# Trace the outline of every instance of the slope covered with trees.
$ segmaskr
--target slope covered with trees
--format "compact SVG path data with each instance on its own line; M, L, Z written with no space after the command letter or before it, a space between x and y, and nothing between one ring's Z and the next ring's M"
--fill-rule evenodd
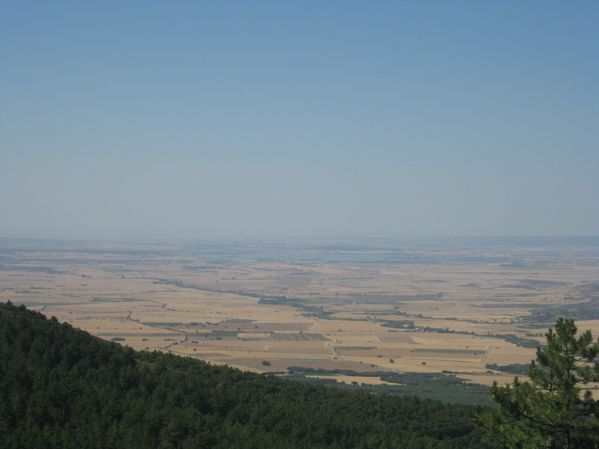
M0 448L260 448L482 448L479 435L472 421L472 408L416 399L338 390L271 378L161 353L140 353L100 339L34 312L7 304L0 304Z

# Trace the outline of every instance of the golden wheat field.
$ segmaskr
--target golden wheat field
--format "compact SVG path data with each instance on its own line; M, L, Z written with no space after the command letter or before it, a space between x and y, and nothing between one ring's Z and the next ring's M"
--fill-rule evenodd
M349 374L325 373L334 370L349 370L359 373L401 372L422 373L450 373L467 382L485 384L509 382L513 375L502 370L501 366L529 363L548 326L560 315L577 318L580 329L589 329L599 337L599 244L595 241L470 241L466 242L440 241L369 242L358 244L336 242L268 245L148 244L19 240L0 241L0 300L22 304L103 338L142 350L160 350L258 372L286 373L291 366L323 371L312 376L359 384L386 384L377 374L356 377Z

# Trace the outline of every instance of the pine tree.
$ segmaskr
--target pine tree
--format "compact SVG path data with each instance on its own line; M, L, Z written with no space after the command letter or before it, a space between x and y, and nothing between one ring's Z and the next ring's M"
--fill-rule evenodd
M574 320L559 318L554 329L550 329L546 335L546 346L537 348L536 361L532 362L528 373L530 381L522 382L516 377L511 385L499 386L495 382L492 388L492 395L497 407L490 413L477 415L477 421L483 426L487 442L496 447L512 449L599 449L599 401L594 400L587 384L599 381L599 343L594 343L590 330L578 336Z

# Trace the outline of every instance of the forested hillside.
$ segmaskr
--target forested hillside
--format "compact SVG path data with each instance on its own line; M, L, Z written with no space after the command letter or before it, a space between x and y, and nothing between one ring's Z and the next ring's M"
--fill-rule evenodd
M472 422L472 408L416 399L337 390L267 377L160 353L140 353L100 339L34 312L0 303L0 447L7 448L257 448L482 448L478 432Z

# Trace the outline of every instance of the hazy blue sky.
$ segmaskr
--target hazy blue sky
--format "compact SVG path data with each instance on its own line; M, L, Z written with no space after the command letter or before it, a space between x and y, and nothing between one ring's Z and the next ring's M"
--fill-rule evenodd
M96 238L153 237L428 235L513 235L599 234L599 1L533 1L291 2L13 1L0 0L0 234Z

